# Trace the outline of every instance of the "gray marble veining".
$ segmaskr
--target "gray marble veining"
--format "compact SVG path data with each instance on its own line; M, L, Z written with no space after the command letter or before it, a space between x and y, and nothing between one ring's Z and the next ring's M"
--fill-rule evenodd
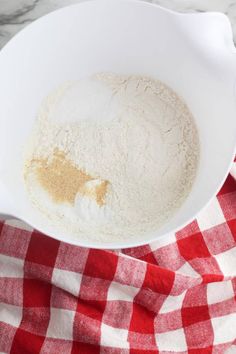
M80 2L85 0L0 0L0 48L16 33L25 26L41 16L61 7ZM148 1L172 9L176 11L187 12L218 11L225 13L230 19L233 28L235 43L236 41L236 0L150 0Z

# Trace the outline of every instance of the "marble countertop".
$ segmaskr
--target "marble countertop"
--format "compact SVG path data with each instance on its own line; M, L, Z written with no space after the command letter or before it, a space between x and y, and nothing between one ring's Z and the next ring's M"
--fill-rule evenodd
M0 48L16 33L25 26L41 16L61 7L80 2L85 0L0 0ZM236 0L146 0L148 1L177 11L186 12L219 11L224 13L229 17L232 24L234 35L234 39L236 44Z

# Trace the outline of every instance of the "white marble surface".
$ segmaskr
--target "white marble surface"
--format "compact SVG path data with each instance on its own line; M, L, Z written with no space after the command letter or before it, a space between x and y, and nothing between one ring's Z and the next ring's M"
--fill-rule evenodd
M83 1L84 0L0 0L0 48L16 33L25 26L39 17L61 7ZM236 0L146 0L177 11L186 12L218 11L223 12L230 18L233 27L235 43L236 43Z

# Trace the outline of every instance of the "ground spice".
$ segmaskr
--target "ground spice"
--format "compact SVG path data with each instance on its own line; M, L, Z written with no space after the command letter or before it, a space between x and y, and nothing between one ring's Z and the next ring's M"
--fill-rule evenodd
M30 161L35 167L36 177L41 185L51 196L54 202L59 203L67 202L73 205L75 201L76 194L78 193L96 200L97 204L101 206L105 204L105 197L108 185L108 181L102 181L93 187L89 187L85 184L90 181L96 180L96 178L91 177L91 176L75 166L68 158L67 160L65 153L57 150L55 150L51 159L34 159Z

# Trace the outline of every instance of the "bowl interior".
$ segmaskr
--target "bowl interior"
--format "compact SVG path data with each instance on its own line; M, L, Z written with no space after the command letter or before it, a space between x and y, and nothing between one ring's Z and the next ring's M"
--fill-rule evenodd
M220 15L184 15L176 14L146 3L131 1L112 2L103 0L88 2L64 8L42 18L26 28L10 41L0 54L0 94L1 98L0 113L1 120L0 159L1 179L12 206L12 213L21 218L40 230L61 240L85 246L109 248L127 247L149 242L167 233L172 232L193 218L218 189L226 174L234 151L236 131L236 110L233 91L231 55L226 47L222 46L214 32L210 39L204 39L204 28L210 24L214 27L217 21L228 27ZM100 244L92 240L77 240L62 233L55 232L53 225L42 228L42 216L32 208L23 186L22 165L22 148L31 130L41 102L46 95L64 81L78 79L101 71L108 71L124 74L143 74L162 80L183 97L194 115L199 132L201 145L201 156L198 174L192 191L182 207L169 223L153 234L122 242L113 242Z

